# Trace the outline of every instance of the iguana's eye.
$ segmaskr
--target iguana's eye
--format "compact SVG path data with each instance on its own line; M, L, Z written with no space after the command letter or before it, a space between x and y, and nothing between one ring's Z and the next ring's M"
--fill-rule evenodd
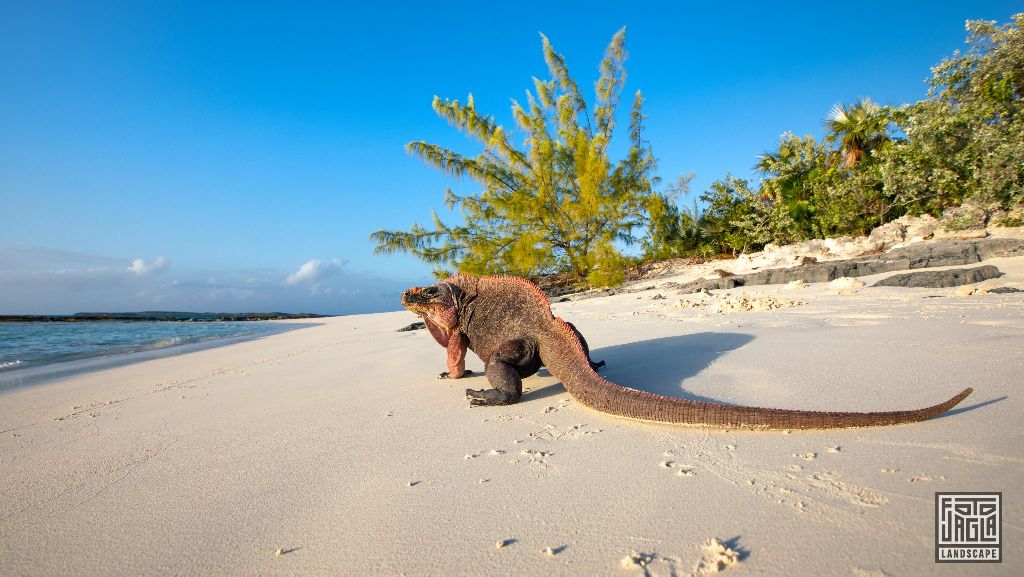
M432 286L428 288L424 291L425 295L430 296L436 296L439 292L437 287Z

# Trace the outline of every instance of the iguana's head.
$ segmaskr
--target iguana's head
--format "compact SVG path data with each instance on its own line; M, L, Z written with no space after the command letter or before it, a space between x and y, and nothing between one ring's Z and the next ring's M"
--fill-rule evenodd
M425 287L415 287L408 290L402 295L402 303L404 307L418 315L430 324L447 331L452 331L457 326L459 318L459 306L462 290L457 286L446 282L442 282L437 284Z

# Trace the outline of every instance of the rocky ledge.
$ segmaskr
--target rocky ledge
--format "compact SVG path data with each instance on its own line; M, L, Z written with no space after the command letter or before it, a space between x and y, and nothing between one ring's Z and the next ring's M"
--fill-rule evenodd
M700 279L686 283L666 283L658 287L665 289L678 289L680 293L686 294L717 289L726 289L744 286L783 284L795 281L814 282L827 282L843 277L856 277L905 270L974 264L991 258L1002 257L1024 256L1024 240L1013 238L989 238L969 240L949 240L932 243L920 243L893 249L881 254L820 263L812 262L793 267L773 269L711 279ZM925 286L921 285L890 285L895 286Z
M972 284L999 277L1001 273L998 268L992 265L985 265L979 267L964 269L950 269L939 271L921 271L894 275L875 282L872 286L940 288L951 287Z

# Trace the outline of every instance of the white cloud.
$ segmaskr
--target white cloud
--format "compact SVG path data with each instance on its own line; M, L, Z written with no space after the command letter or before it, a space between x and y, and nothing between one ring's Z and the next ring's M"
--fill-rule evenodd
M284 284L290 286L302 283L311 283L316 281L337 271L345 262L335 256L329 263L324 263L318 259L314 259L307 262L300 266L298 270L291 274L285 279Z
M157 256L151 263L147 263L141 258L135 259L127 269L129 271L141 276L164 269L168 266L168 260L163 256Z

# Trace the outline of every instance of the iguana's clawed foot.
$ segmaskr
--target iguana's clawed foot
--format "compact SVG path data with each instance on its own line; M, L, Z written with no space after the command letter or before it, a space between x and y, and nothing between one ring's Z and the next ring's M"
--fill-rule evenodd
M447 379L462 378L460 377L452 377L448 371L439 374L437 378L440 379ZM464 371L462 376L470 375L474 372L468 369Z
M466 389L466 396L470 401L470 406L481 406L489 404L485 396L486 390L480 390Z
M507 394L502 391L494 389L484 389L480 390L466 389L466 397L470 400L470 407L481 406L506 405L512 402Z

